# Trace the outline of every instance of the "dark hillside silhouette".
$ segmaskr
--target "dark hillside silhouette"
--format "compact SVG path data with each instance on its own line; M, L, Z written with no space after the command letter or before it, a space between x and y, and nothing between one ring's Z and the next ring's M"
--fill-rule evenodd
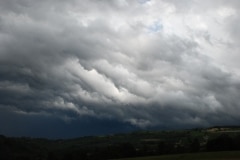
M240 150L240 133L238 128L232 128L228 127L226 128L220 127L218 128L199 129L172 131L142 131L125 134L120 134L97 137L84 137L73 139L57 140L26 138L27 137L19 138L13 138L2 136L0 136L0 159L3 160L73 160L100 160L120 158L130 157L160 155L186 153L190 153L212 151L223 151Z

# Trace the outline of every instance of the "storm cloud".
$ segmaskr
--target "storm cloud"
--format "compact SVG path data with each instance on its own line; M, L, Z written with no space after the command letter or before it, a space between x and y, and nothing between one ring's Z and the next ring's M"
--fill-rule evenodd
M181 128L217 125L238 125L240 118L240 62L240 36L238 31L240 22L239 8L240 4L239 0L215 0L211 1L203 0L190 1L164 0L134 0L130 1L122 0L109 1L105 0L71 0L67 1L59 0L44 0L40 1L18 0L0 0L0 109L1 115L0 119L5 126L0 129L0 133L13 135L19 127L23 132L18 132L20 136L28 133L20 126L24 124L31 127L44 128L45 124L55 124L55 120L63 124L61 130L65 127L74 131L76 127L79 135L93 134L95 126L100 131L99 124L104 129L103 133L112 132L112 126L119 127L116 131L140 128ZM87 123L91 129L80 134L79 128L86 128ZM40 136L48 136L44 134Z

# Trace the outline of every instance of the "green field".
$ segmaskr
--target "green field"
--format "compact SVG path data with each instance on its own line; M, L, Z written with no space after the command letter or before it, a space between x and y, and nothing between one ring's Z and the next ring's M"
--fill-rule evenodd
M240 160L240 151L227 151L222 152L208 152L200 153L186 154L168 155L160 156L142 157L136 158L118 159L121 160Z

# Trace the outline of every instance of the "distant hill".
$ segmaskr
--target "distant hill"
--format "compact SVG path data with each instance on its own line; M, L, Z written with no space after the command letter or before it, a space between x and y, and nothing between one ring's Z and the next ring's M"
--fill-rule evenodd
M208 128L198 128L185 130L165 131L138 131L125 134L120 134L101 136L79 137L81 138L52 140L46 139L23 137L19 138L0 136L0 159L6 160L14 159L18 159L30 160L34 159L45 160L73 160L77 159L86 160L99 160L119 158L129 157L173 154L182 153L187 153L211 151L219 151L240 150L240 126L215 126Z

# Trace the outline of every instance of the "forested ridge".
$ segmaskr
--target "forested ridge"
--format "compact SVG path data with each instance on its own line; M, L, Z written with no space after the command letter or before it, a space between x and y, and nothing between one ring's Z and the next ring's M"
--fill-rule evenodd
M197 128L198 129L167 131L138 131L130 133L101 136L92 136L69 139L62 139L54 140L41 138L19 137L9 137L2 135L0 137L0 159L7 160L35 160L33 159L42 160L73 160L77 159L86 160L99 160L120 158L129 157L135 157L172 154L201 152L220 151L240 150L240 127L236 126L220 126L203 129Z

